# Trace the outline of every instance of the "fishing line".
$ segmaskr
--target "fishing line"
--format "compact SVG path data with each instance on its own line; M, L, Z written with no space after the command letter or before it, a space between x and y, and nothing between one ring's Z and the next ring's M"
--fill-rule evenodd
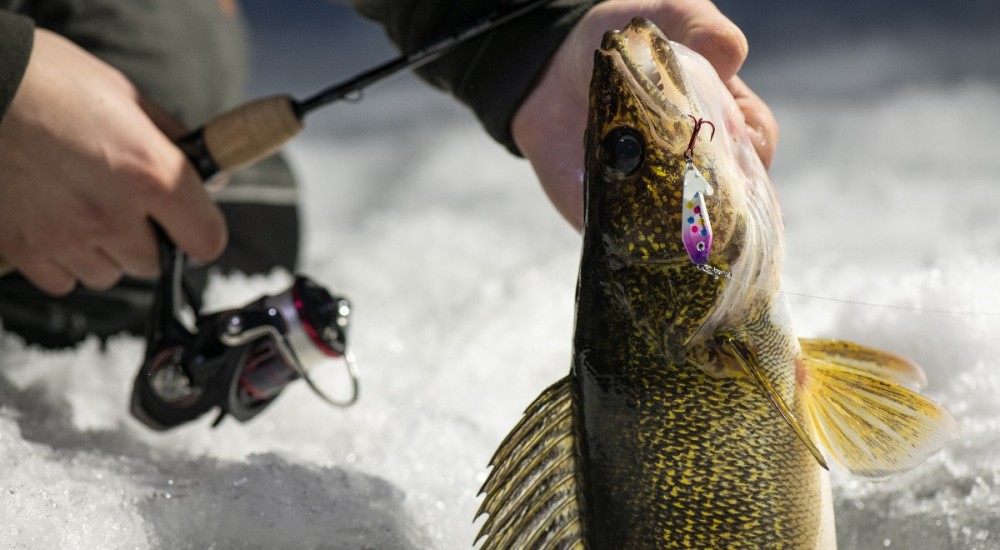
M917 313L958 316L1000 317L1000 313L992 312L965 310L955 310L926 308L861 301L788 291L783 289L779 292L786 295L838 303L848 305L879 308ZM759 290L768 291L768 288L734 278L730 271L723 270L707 264L695 266L700 271L717 278L723 278L747 288L753 288Z
M707 124L712 128L711 140L715 132L714 123L688 114L693 122L692 134L684 155L686 166L682 193L681 238L690 259L697 269L716 278L724 278L748 288L766 291L771 290L746 281L741 281L734 278L732 272L717 268L708 263L712 242L712 230L708 212L705 206L705 197L712 195L712 187L693 165L693 152L702 125ZM959 316L971 316L1000 317L1000 313L963 310L934 309L869 302L830 297L787 291L783 289L779 291L786 295L821 300L849 305L871 307L918 313Z

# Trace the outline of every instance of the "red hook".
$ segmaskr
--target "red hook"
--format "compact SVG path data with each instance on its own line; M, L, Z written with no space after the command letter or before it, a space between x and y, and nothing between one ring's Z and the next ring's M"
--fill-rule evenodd
M701 129L702 125L707 124L712 127L712 132L710 136L710 141L714 138L714 134L716 129L713 123L704 119L696 118L692 115L688 115L694 123L694 128L687 148L684 153L684 156L687 161L691 161L693 156L693 152L697 137Z

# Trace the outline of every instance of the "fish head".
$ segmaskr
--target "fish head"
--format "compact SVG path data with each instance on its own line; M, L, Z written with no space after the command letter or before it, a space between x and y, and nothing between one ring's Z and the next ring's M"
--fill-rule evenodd
M585 242L600 248L598 255L613 268L644 268L651 276L667 278L672 288L667 300L696 302L686 322L703 333L747 312L747 308L767 299L762 294L776 294L780 281L782 225L779 206L765 170L750 141L742 112L710 64L702 57L682 45L669 41L653 23L637 18L621 31L607 31L595 55L586 143ZM710 241L697 258L683 242L682 229L686 220L684 182L689 160L704 178L711 194L702 193L710 225ZM699 119L712 123L702 125L693 141ZM733 274L730 278L717 276L721 271Z

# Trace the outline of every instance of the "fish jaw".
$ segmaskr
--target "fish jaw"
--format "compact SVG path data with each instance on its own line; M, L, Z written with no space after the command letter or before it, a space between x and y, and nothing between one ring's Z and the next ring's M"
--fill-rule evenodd
M600 236L607 254L625 264L647 264L682 271L704 264L730 273L737 284L707 277L702 287L716 286L710 309L698 318L704 329L690 334L692 340L707 338L720 327L746 322L746 312L760 312L779 291L783 233L780 209L773 188L748 136L744 117L724 84L704 58L680 44L672 43L650 22L636 18L624 30L607 32L596 54L587 142L588 181L585 202L585 231ZM705 224L712 231L701 238L705 252L693 252L699 241L681 231L692 229L682 221L695 218L685 208L694 204L684 199L685 152L715 193L704 197ZM634 172L625 174L613 168L615 159L611 134L624 129L640 134L644 158ZM698 119L711 121L714 132L701 132L687 152Z

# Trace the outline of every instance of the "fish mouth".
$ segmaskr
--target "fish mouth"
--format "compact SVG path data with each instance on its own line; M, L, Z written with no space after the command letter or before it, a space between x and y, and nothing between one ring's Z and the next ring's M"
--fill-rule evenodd
M662 120L675 120L686 119L688 114L697 115L688 95L689 91L677 54L670 42L655 25L645 19L635 18L622 31L614 30L605 32L599 52L611 58L621 74L628 76L633 86L633 92L637 94L647 108L652 111L651 115Z

